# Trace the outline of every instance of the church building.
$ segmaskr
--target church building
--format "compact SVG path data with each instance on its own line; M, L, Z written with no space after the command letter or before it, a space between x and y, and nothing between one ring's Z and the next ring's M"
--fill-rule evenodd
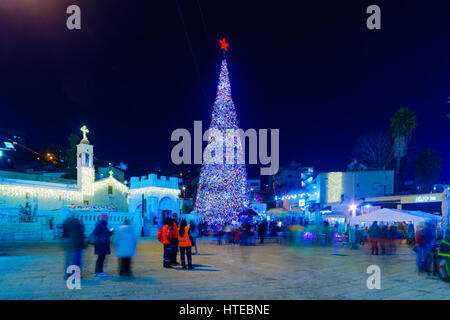
M128 188L111 175L106 178L95 181L95 169L93 163L93 147L87 138L88 130L84 125L81 130L83 131L83 138L77 146L77 180L67 179L34 174L4 171L0 171L0 208L8 208L20 206L27 206L34 210L59 210L64 207L89 206L98 206L113 207L119 211L128 211Z
M171 177L158 177L154 174L141 177L132 177L130 188L115 178L111 170L108 177L95 180L94 154L94 147L87 138L88 129L84 126L80 129L83 133L83 138L77 146L77 180L33 174L5 171L0 171L0 224L15 222L26 212L33 217L33 221L39 221L43 224L47 224L48 220L53 217L56 225L60 225L69 214L74 214L85 224L87 233L93 228L101 213L106 212L110 217L109 222L111 226L120 225L126 218L137 226L140 234L149 235L151 227L160 223L169 213L180 213L180 207L178 179Z

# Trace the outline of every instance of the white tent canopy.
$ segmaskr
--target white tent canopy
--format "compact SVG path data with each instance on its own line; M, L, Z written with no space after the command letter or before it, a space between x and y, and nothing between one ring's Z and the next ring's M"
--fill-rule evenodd
M437 222L441 222L441 217L437 216L427 213L419 211L410 211L395 209L384 208L362 215L350 218L350 225L361 225L361 223L371 223L375 221L380 222L405 222L407 223L412 222L415 227L420 223L426 220L431 220Z

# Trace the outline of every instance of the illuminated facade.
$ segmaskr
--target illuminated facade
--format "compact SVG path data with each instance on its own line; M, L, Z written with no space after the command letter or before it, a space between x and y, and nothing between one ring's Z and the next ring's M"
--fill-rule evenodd
M132 177L130 181L129 198L129 212L135 212L143 218L144 234L149 235L156 230L151 231L150 226L155 226L154 222L156 221L157 225L161 225L165 218L174 213L180 214L181 203L179 197L181 192L179 188L179 182L177 177L169 177L161 176L159 179L156 174L149 174L148 176L136 177Z
M308 188L311 193L318 192L318 197L316 202L320 204L320 208L361 200L368 197L376 197L392 195L394 191L394 172L390 170L383 171L358 171L336 172L323 172L317 175Z
M93 147L86 138L83 138L80 143L77 147L77 185L79 189L83 194L83 198L87 201L94 195L94 189L95 171L93 163Z
M107 212L109 216L109 224L114 227L123 224L126 219L136 226L137 235L151 235L156 233L155 217L159 223L174 212L180 214L179 182L177 177L157 177L156 173L141 177L132 177L130 188L115 178L112 170L108 171L109 177L95 181L95 172L93 147L87 138L88 129L84 126L80 129L83 133L83 138L77 146L77 179L66 179L35 174L4 171L0 171L0 240L51 240L53 235L40 227L48 224L49 219L53 217L56 224L61 224L69 214L73 214L84 223L86 236L91 233L102 212ZM29 235L25 230L30 224L22 228L17 226L18 218L23 208L32 211L35 218L33 235Z
M29 174L14 172L0 171L0 209L6 210L9 208L25 207L27 204L33 210L59 210L65 207L77 205L98 206L112 206L123 212L128 212L128 188L120 182L111 176L107 178L95 181L95 170L93 162L94 157L93 148L85 134L89 132L84 125L81 130L83 133L83 138L77 146L77 180L56 178L33 174Z

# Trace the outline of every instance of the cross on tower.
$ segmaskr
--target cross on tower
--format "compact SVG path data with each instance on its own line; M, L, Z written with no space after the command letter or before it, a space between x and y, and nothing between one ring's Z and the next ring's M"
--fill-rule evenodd
M83 132L83 139L86 139L87 141L87 135L85 134L89 133L89 132L88 128L84 125L82 126L80 130Z

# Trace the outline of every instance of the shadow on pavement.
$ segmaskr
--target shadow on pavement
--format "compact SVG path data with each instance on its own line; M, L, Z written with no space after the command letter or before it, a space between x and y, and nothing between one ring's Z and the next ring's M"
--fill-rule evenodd
M217 269L213 269L197 268L194 264L194 269L184 269L180 267L172 267L173 270L177 270L193 272L198 271L211 271L215 272L222 271Z
M100 282L123 282L152 283L156 283L160 282L157 279L149 277L128 277L128 278L116 276L110 276L102 278L97 277L91 278L83 278L82 281L82 285L96 285Z
M194 264L191 264L195 267L213 267L209 265Z

